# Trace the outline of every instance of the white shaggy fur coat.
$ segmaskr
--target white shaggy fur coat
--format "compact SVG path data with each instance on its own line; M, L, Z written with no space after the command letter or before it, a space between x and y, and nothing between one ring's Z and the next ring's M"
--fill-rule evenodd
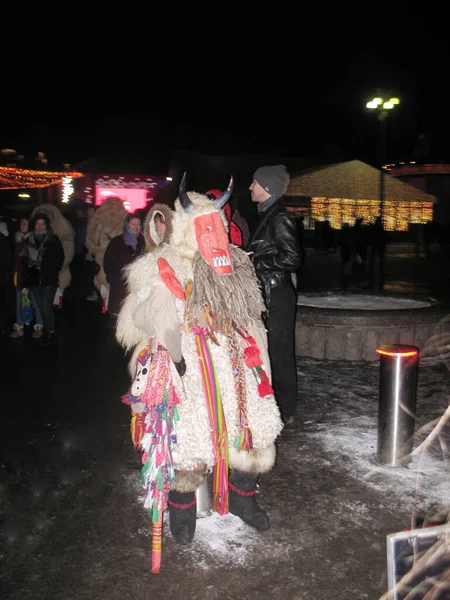
M193 244L188 243L194 233L189 230L188 218L178 207L173 220L173 232L170 244L163 244L153 252L140 257L126 269L129 292L118 318L116 332L117 341L128 351L134 350L129 366L130 374L134 378L137 354L152 339L165 347L169 352L173 361L178 363L183 356L186 363L186 373L181 379L173 367L177 390L181 400L178 410L180 419L175 426L177 441L172 450L175 468L185 470L195 469L204 466L209 469L215 464L207 406L195 343L195 336L183 327L185 316L185 302L175 297L162 280L158 271L157 261L161 256L169 263L182 286L193 277L192 268ZM253 436L253 450L238 452L235 447L235 441L239 434L237 423L237 400L233 375L225 336L219 333L217 337L219 345L209 342L221 395L228 436L229 466L246 472L261 473L270 470L275 462L275 440L283 428L278 407L272 394L260 398L257 389L257 382L251 369L245 367L248 423ZM248 323L247 332L257 341L266 372L270 379L270 366L268 357L266 332L262 320ZM195 193L190 193L190 197L196 198Z

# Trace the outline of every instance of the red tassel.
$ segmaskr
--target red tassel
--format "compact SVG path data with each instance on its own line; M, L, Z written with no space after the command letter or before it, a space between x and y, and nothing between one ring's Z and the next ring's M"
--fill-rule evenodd
M130 431L132 440L135 450L139 448L142 438L145 432L145 422L144 424L145 413L133 413L131 420L130 427Z
M213 510L221 515L227 514L229 511L228 486L228 461L226 457L217 462L214 468L213 491Z

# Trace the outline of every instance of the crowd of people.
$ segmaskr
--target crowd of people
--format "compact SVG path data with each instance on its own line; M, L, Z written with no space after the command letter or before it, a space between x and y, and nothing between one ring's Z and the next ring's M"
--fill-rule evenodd
M146 212L128 213L121 199L112 195L97 208L78 200L71 202L66 218L59 208L50 204L39 205L28 215L15 220L0 220L1 282L0 326L2 332L14 339L21 338L28 332L44 345L56 341L54 309L60 307L65 297L81 294L88 302L101 299L103 312L110 316L110 326L114 326L126 293L124 270L136 257L153 250L162 242L170 242L172 209L167 204L159 203ZM263 290L265 302L272 307L267 313L269 322L276 321L277 309L289 323L288 331L292 331L295 312L295 290L302 291L302 275L306 256L303 217L295 218L283 208L284 219L295 228L288 232L296 242L296 269L289 262L289 253L279 247L286 243L286 231L277 231L272 250L275 256L282 256L287 265L274 264L277 279L289 280L289 286L276 285L274 293L266 286L273 278L266 261L261 263L258 257L259 249L269 245L272 233L270 220L261 228L262 217L267 214L266 201L271 205L290 175L278 165L271 165L258 172L259 178L266 184L265 176L271 178L269 184L257 193L250 187L251 198L257 204L257 217L250 227L233 203L228 202L223 209L228 226L229 241L251 253ZM382 289L384 282L384 260L387 238L379 217L373 225L364 224L362 219L355 219L354 225L344 224L340 230L333 230L328 221L316 225L315 246L330 252L339 252L341 260L341 287L346 290L352 280L366 280L368 289ZM212 201L223 193L218 189L211 189L204 193ZM288 405L289 394L281 393ZM276 299L283 291L287 297ZM276 346L277 340L272 338L272 346ZM292 390L295 384L293 377L290 386ZM279 379L286 381L284 373ZM286 408L286 416L292 411Z
M64 214L57 206L47 203L39 205L28 215L12 218L0 217L0 332L14 340L29 335L43 346L57 342L55 327L55 311L62 306L65 298L80 296L88 302L102 300L102 312L109 316L109 323L113 328L126 293L123 271L134 259L168 241L171 233L171 210L168 204L156 203L146 212L127 213L122 200L113 195L96 208L80 200L73 200ZM236 209L232 217L228 204L225 211L228 218L230 242L242 246L248 239L248 225ZM220 193L217 189L208 194Z

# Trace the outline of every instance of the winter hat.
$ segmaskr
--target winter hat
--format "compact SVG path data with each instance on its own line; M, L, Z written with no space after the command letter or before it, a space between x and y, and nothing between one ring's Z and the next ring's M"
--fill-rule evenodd
M257 181L262 188L271 195L281 196L285 193L290 180L289 174L285 165L272 165L260 167L256 170L252 178Z

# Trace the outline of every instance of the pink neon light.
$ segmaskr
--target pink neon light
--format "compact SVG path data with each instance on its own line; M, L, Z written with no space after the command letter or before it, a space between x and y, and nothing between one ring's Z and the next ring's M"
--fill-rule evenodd
M95 205L99 206L109 197L113 196L121 198L127 211L132 213L139 209L146 208L147 206L147 190L140 188L127 188L97 187L95 191Z

